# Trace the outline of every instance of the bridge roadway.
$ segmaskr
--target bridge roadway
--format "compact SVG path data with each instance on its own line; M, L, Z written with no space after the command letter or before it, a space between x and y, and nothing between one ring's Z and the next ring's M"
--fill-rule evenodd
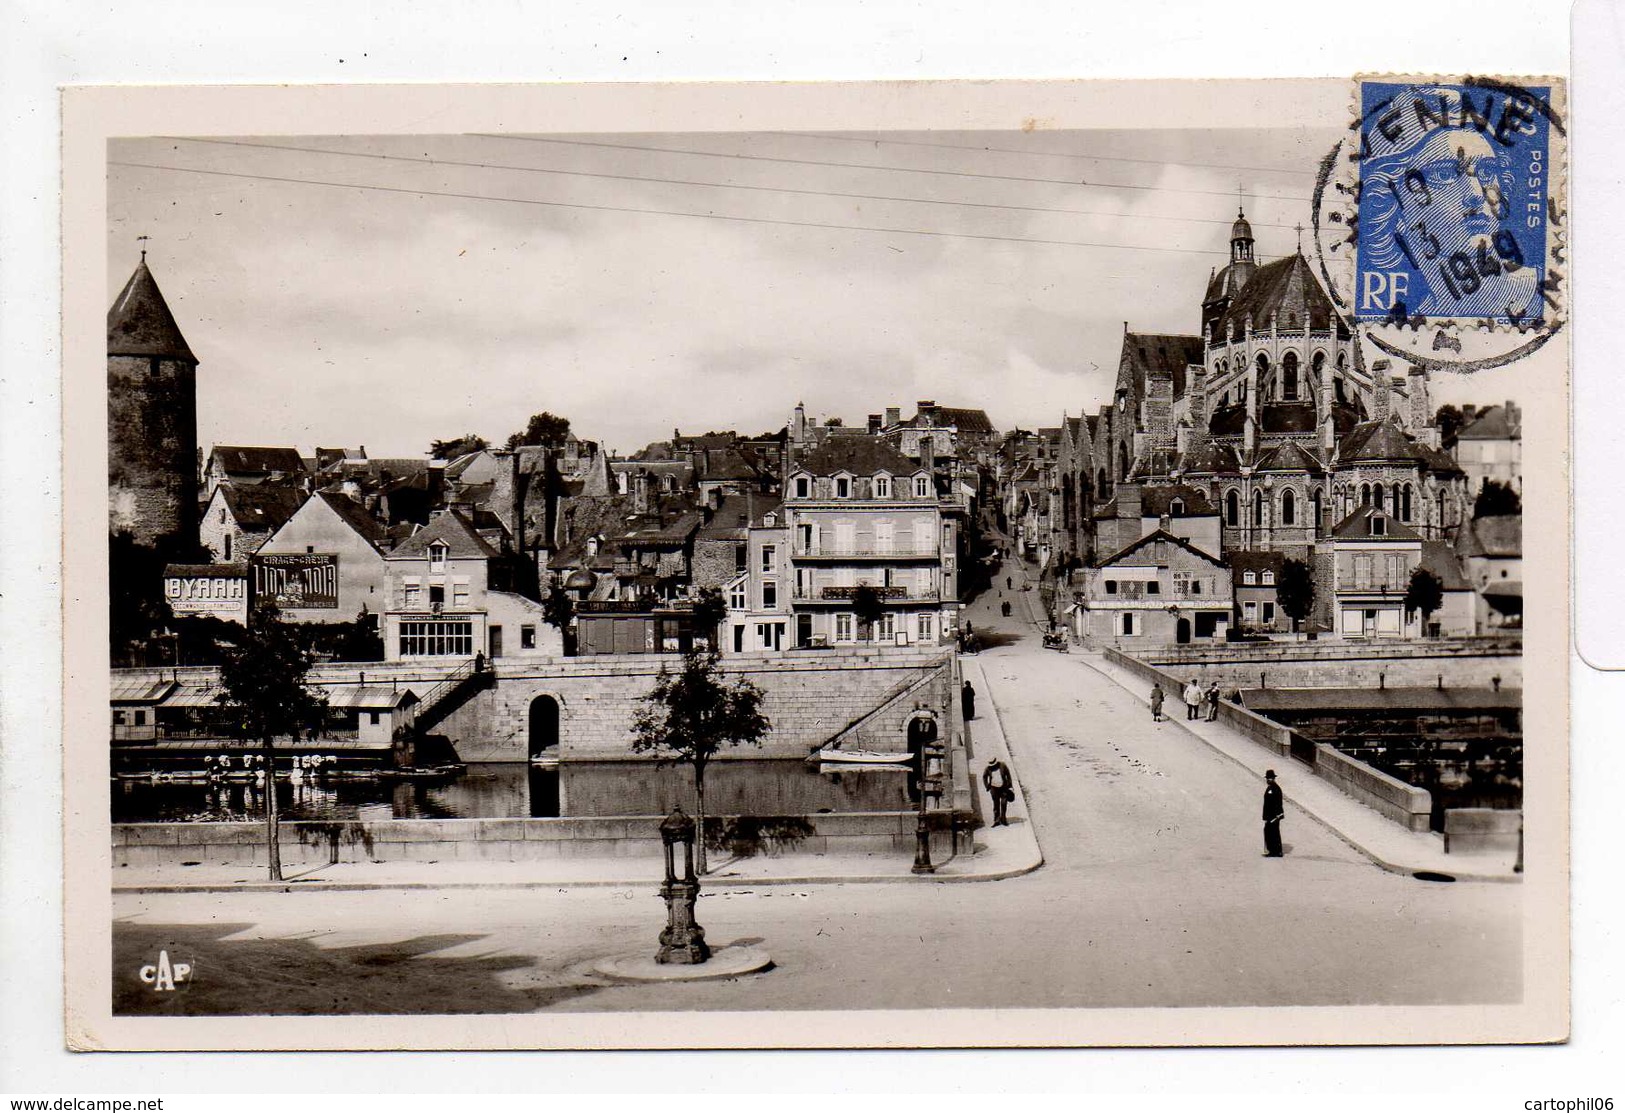
M1015 592L1015 617L1002 619L996 589L966 612L990 645L979 658L990 690L981 693L980 714L998 710L1046 859L1042 870L1006 881L950 885L884 884L745 888L714 882L700 904L700 917L714 943L761 939L778 968L743 980L675 985L601 985L579 971L592 958L652 947L663 913L649 888L508 889L393 892L116 894L115 974L164 942L194 952L212 976L162 1008L196 1012L484 1012L659 1010L1424 1004L1512 1002L1519 998L1522 886L1480 883L1432 884L1379 870L1309 819L1287 814L1285 859L1262 857L1259 781L1172 722L1153 724L1144 704L1076 657L1043 650ZM120 998L144 1011L151 998Z

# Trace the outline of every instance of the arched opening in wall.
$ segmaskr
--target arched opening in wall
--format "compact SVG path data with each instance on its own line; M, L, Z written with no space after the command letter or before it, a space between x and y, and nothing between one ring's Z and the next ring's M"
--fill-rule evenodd
M1111 490L1106 469L1102 468L1097 470L1096 485L1096 490L1102 497Z
M530 704L528 716L528 755L531 761L535 761L545 756L554 756L547 752L556 750L560 742L560 711L558 701L552 696L542 695L534 698Z
M1402 521L1409 522L1412 518L1412 496L1413 490L1411 484L1406 484L1400 489L1399 500L1399 516Z
M1283 525L1291 526L1296 524L1296 497L1294 491L1290 489L1285 489L1282 494L1281 511L1281 520Z
M1322 489L1316 487L1311 496L1313 520L1312 524L1317 531L1324 529L1323 516L1323 501L1324 497Z
M1262 526L1264 521L1264 499L1262 490L1255 489L1253 493L1252 522L1253 526Z
M1118 447L1119 451L1118 458L1118 477L1120 480L1128 478L1130 465L1130 459L1127 444L1124 442L1120 442Z
M1226 495L1226 525L1236 528L1240 523L1240 502L1238 490L1231 488Z
M1323 371L1326 360L1326 353L1322 350L1317 350L1311 357L1310 382L1309 384L1311 392L1318 395L1322 392L1323 380Z
M1376 509L1386 511L1387 507L1385 500L1385 493L1383 484L1377 483L1372 486L1372 504Z
M1443 489L1436 491L1436 508L1435 527L1442 531L1445 524L1444 512L1445 506L1445 495Z
M1258 390L1260 400L1273 400L1274 396L1273 382L1270 375L1270 362L1267 354L1260 352L1256 360Z
M908 750L912 757L907 788L910 802L918 802L928 759L937 744L938 728L935 718L927 714L918 714L908 722L907 733Z
M1299 394L1299 361L1296 352L1287 352L1283 358L1282 365L1282 399L1286 401L1297 401Z
M1191 640L1191 623L1189 619L1182 617L1177 620L1176 629L1176 644L1189 644Z
M1360 489L1360 499L1362 508L1371 506L1371 486L1367 483L1362 483Z

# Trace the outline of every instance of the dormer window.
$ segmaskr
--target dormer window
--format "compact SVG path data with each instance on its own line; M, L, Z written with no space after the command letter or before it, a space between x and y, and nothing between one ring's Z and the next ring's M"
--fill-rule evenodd
M1251 570L1247 570L1243 572L1243 581L1244 585L1256 585L1257 581L1257 575L1255 571Z
M428 556L431 571L440 572L445 570L448 548L444 543L434 542L428 548Z
M771 528L776 526L777 517L775 513L770 513L765 514L763 519L765 527Z
M1370 520L1370 532L1371 536L1386 536L1386 519L1380 515L1373 515Z
M1262 573L1262 583L1267 586L1271 586L1275 584L1275 573L1271 570L1267 570Z
M1169 512L1171 517L1176 517L1183 516L1185 509L1185 505L1181 499L1175 498L1170 503Z
M834 482L835 498L846 499L851 497L851 481L850 477L844 476L836 476Z
M808 498L810 494L810 478L806 475L796 475L794 482L795 494L797 498Z
M890 477L886 475L879 475L874 478L873 484L874 488L874 497L878 499L889 499L892 494L892 482Z
M930 497L930 481L928 476L924 475L918 475L914 477L914 498L926 498Z

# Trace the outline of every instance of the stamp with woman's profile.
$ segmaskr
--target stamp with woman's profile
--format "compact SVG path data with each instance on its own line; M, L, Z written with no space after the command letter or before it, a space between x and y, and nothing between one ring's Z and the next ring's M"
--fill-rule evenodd
M1464 370L1507 363L1539 347L1562 327L1566 312L1563 123L1553 104L1562 82L1519 85L1492 78L1386 79L1357 82L1357 120L1323 167L1316 198L1315 225L1322 266L1339 306L1364 325L1369 341L1383 352L1415 362Z

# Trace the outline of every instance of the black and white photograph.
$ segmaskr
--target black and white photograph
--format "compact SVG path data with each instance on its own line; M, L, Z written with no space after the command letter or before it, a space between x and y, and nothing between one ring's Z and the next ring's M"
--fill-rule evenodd
M1432 74L1285 82L1076 83L997 91L918 87L905 108L782 88L651 89L567 104L559 90L426 129L300 112L317 94L266 90L260 115L100 90L71 101L64 202L83 225L65 241L68 392L70 588L98 603L69 611L69 1044L85 1048L790 1047L1541 1042L1567 1035L1567 106L1563 79Z

